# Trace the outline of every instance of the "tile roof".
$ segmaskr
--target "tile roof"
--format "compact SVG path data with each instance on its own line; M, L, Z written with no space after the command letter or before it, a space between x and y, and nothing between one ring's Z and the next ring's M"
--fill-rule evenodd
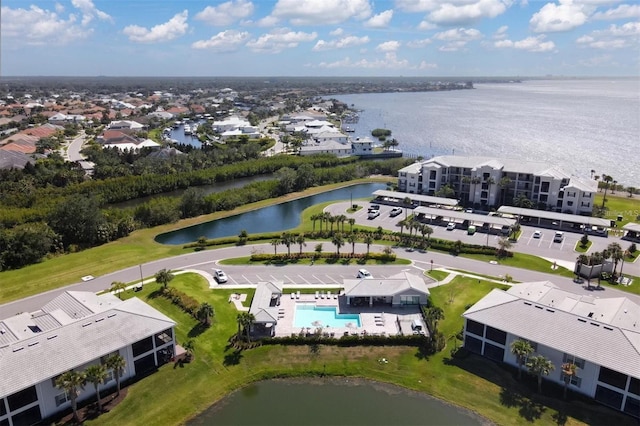
M12 394L29 386L83 365L89 362L175 325L175 322L137 298L121 301L111 294L99 296L88 292L67 292L48 303L42 310L31 314L26 313L0 321L0 397ZM81 312L76 319L66 315Z
M599 298L579 295L560 289L550 282L532 282L519 284L506 291L495 289L464 313L464 317L490 326L603 366L640 379L640 306L626 298Z

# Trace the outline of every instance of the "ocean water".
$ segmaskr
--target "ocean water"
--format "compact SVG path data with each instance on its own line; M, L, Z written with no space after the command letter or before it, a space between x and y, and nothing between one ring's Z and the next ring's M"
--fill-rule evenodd
M589 177L594 169L596 175L608 174L625 186L640 187L640 79L596 79L590 80L533 80L520 83L488 84L476 84L474 90L416 93L397 93L341 95L336 98L361 110L359 123L347 124L355 129L354 136L369 136L373 128L388 128L400 143L399 147L407 154L427 158L439 155L489 156L527 160L546 161L572 174Z

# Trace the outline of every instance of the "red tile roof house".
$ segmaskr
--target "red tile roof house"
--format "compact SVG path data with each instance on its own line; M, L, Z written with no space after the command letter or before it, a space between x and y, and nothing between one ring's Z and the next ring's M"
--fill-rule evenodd
M6 140L6 144L0 147L0 149L11 151L15 151L27 154L36 153L36 142L41 138L34 136L28 135L21 132L11 136L11 137Z
M123 132L118 130L107 130L97 137L97 141L105 145L120 144L128 144L132 143L138 145L138 139Z

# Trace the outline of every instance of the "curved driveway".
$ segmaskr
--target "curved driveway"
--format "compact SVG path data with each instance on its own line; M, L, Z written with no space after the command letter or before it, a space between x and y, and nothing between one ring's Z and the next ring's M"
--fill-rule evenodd
M5 304L0 306L0 319L8 317L20 312L33 312L62 292L69 290L98 292L109 288L112 282L117 281L128 283L151 277L158 271L164 268L172 270L193 269L209 272L221 259L247 256L256 252L272 252L274 247L269 244L252 245L222 248L191 253L170 258L158 260L97 277L91 281L78 283ZM430 269L433 261L433 269L441 267L460 269L484 275L497 276L511 275L515 281L533 281L548 280L565 289L579 293L596 295L600 297L615 297L626 296L640 304L640 297L611 288L588 292L585 285L576 284L570 279L539 272L531 271L434 252L406 251L400 248L395 249L397 256L412 260L412 265L385 266L369 265L367 267L375 277L386 277L403 270L412 269L417 273ZM230 278L230 283L219 287L250 286L258 281L275 280L283 281L287 286L320 286L335 287L341 284L341 279L354 277L358 267L357 263L350 265L298 265L276 266L251 265L235 266L217 266L224 269ZM366 253L366 244L356 244L356 253ZM322 242L325 252L336 249L330 242ZM305 250L308 251L320 242L308 241ZM381 251L382 247L378 245L371 245L370 251ZM351 245L347 244L340 251L351 252ZM279 246L277 251L282 254L287 247ZM300 248L296 245L291 247L292 253Z

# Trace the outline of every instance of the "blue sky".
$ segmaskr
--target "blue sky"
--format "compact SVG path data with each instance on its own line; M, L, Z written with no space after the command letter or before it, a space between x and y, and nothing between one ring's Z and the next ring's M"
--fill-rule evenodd
M290 0L2 0L0 27L0 72L5 76L49 75L54 76L459 76L543 76L548 74L571 76L640 76L640 2L632 0Z

